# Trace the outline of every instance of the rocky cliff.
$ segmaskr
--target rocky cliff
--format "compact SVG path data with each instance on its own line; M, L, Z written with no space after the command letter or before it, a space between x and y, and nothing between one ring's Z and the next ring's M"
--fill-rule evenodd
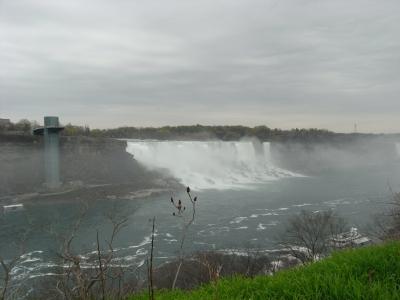
M64 187L84 187L107 186L115 191L117 186L125 186L129 191L157 187L176 187L177 183L171 179L157 173L146 170L126 151L126 142L121 140L83 137L62 137L60 141L60 174ZM44 180L44 148L42 137L30 136L22 136L0 135L0 198L12 195L45 192L43 184Z

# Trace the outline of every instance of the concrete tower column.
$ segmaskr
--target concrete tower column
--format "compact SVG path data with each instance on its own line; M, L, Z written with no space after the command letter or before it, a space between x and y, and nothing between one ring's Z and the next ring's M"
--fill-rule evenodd
M52 116L45 116L44 119L44 127L35 129L34 132L35 135L44 135L44 148L45 180L45 184L47 188L52 189L58 189L61 185L60 178L59 155L59 132L65 128L60 127L58 117Z

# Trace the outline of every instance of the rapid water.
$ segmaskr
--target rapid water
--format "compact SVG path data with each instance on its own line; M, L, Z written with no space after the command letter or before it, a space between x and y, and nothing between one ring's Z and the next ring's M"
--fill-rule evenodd
M270 143L260 143L257 141L249 141L231 142L215 141L203 142L195 141L128 141L127 151L133 155L138 161L150 169L165 170L171 175L179 180L183 185L187 185L196 190L213 189L221 190L250 188L252 184L263 183L283 178L298 176L300 175L274 166L271 156L270 149Z

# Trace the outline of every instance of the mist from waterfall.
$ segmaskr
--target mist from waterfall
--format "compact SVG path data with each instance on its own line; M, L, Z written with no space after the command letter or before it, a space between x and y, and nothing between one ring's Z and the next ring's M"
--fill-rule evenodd
M286 177L301 176L292 172L274 166L271 157L269 143L261 143L255 140L249 141L228 142L220 141L136 141L128 141L127 151L133 155L137 160L149 169L163 169L176 178L183 184L198 190L207 189L236 189L251 188L252 184L264 183Z

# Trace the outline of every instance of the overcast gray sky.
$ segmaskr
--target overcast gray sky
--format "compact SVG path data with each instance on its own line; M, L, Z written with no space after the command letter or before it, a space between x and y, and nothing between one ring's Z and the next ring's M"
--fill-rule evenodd
M42 120L43 115L58 115L63 123L87 124L98 128L115 127L124 125L145 126L196 124L221 124L264 125L283 128L302 127L317 127L349 132L357 122L360 131L379 132L400 132L400 0L392 0L201 0L0 0L0 118Z

